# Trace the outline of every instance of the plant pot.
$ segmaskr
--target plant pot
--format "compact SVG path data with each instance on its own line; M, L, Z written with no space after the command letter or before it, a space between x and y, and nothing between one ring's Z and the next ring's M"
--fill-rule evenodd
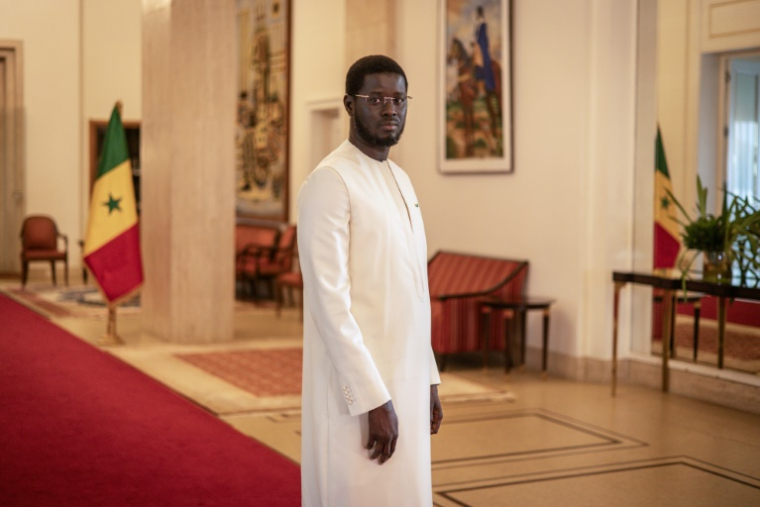
M703 280L713 282L730 282L732 277L731 268L731 260L728 253L721 251L719 252L703 252L704 256L703 267Z

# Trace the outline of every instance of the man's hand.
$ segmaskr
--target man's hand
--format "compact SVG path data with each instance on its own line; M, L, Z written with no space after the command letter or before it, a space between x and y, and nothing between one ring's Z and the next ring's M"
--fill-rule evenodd
M369 436L367 444L367 449L371 450L370 460L378 459L378 463L381 464L390 459L395 451L396 444L398 437L398 420L391 400L381 406L369 411L368 415L369 429Z
M439 430L443 417L443 413L441 403L438 394L437 385L430 385L430 411L431 435L437 434Z

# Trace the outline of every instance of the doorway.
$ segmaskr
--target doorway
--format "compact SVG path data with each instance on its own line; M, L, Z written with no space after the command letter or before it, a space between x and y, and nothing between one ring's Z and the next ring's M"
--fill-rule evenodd
M0 40L0 214L0 276L14 276L20 274L20 240L19 235L24 213L24 130L23 125L24 115L23 98L22 45L21 41Z
M745 55L728 57L725 66L727 70L726 81L726 127L724 131L726 136L725 181L728 192L739 197L745 197L751 200L760 198L760 178L758 163L760 152L760 54Z

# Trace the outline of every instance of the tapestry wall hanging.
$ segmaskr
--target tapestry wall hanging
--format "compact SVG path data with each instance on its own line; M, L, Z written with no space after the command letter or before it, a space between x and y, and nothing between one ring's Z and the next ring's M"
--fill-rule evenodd
M288 167L290 78L290 0L238 0L237 6L238 48L238 98L236 140L236 210L238 215L280 221L288 221L288 207L289 171Z

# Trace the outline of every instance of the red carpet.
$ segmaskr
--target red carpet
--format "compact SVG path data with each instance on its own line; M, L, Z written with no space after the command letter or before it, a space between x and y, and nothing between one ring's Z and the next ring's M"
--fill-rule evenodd
M242 434L122 362L86 344L20 305L0 294L0 506L162 506L300 506L299 466Z

